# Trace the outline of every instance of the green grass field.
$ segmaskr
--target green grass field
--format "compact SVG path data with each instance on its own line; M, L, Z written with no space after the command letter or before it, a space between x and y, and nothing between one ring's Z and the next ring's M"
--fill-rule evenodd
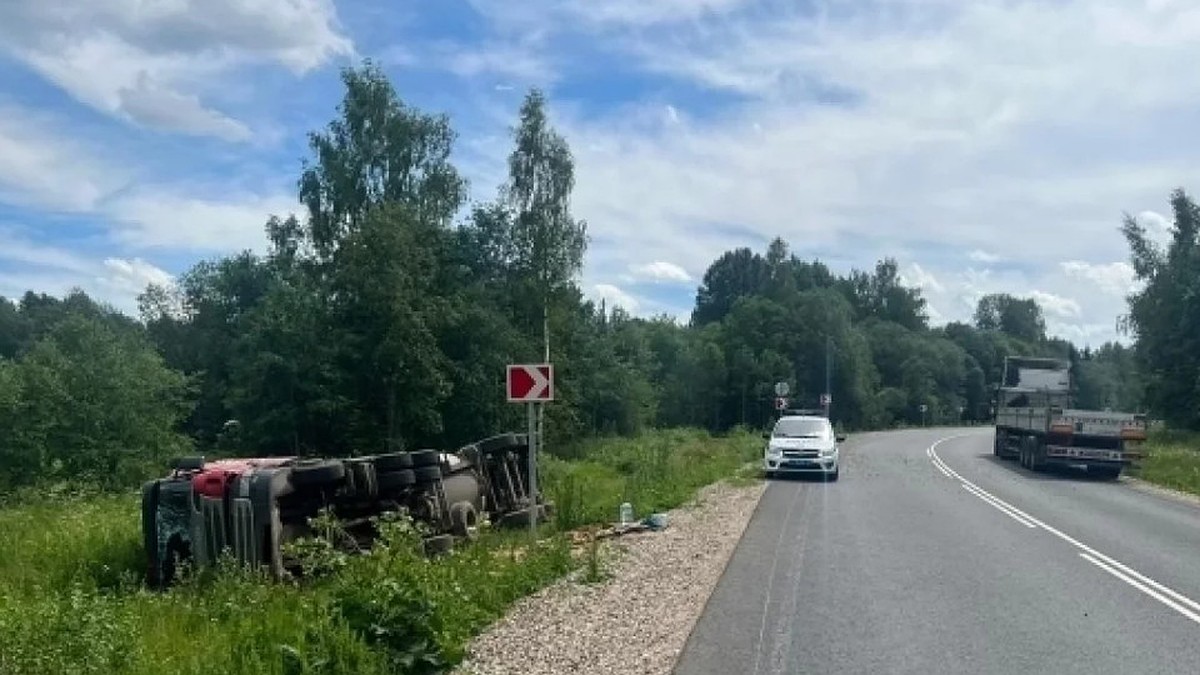
M1146 457L1141 460L1138 467L1130 472L1131 475L1162 486L1195 494L1200 494L1200 434L1184 432L1160 431L1151 434L1146 445Z
M0 673L206 673L433 673L461 660L468 639L498 618L513 601L537 590L579 565L562 530L615 519L619 503L630 500L639 516L686 503L699 487L734 475L760 452L761 440L741 432L718 438L691 430L667 430L628 439L599 439L570 448L565 459L544 459L545 490L558 504L556 522L548 524L538 545L530 547L527 533L488 532L475 544L432 562L417 554L416 535L400 524L389 525L383 543L366 556L327 555L320 562L336 571L302 583L277 583L231 565L191 576L169 592L149 592L140 585L143 562L137 494L54 498L0 508Z

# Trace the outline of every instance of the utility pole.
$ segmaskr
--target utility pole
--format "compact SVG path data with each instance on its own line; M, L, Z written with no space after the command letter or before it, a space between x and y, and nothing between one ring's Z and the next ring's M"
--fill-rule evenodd
M827 333L826 345L825 364L826 368L825 379L825 397L826 395L825 415L827 419L831 419L832 398L831 385L832 356L831 341L831 337Z

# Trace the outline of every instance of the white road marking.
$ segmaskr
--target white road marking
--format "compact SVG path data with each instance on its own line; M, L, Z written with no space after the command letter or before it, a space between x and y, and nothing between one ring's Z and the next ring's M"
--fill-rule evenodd
M982 500L998 508L1002 505L1009 516L1019 516L1033 527L1042 529L1078 549L1082 557L1196 622L1200 624L1200 603L1142 574L1109 556L1101 553L990 493L964 478L942 460L936 451L937 446L947 441L975 434L961 434L940 439L926 450L933 464L945 473L960 481L964 488Z
M1088 554L1080 552L1080 557L1095 565L1106 572L1164 604L1170 607L1194 622L1200 623L1200 615L1184 607L1131 577Z
M1021 516L1011 510L1001 502L983 493L976 488L963 484L962 487L973 494L1023 525L1029 528L1037 528L1035 524Z

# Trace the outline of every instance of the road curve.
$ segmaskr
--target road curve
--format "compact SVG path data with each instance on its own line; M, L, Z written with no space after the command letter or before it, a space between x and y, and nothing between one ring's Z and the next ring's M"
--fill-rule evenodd
M1192 503L1071 472L1036 474L991 456L991 429L909 431L858 435L843 446L843 474L837 484L785 479L771 483L676 665L677 674L878 673L1200 673L1200 508Z

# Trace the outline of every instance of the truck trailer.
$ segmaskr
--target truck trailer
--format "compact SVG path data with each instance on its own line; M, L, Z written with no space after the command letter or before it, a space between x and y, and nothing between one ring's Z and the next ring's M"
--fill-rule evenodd
M1117 479L1124 468L1142 457L1141 450L1146 437L1147 423L1145 414L1072 409L1072 375L1069 362L1061 359L1018 357L1005 357L1003 376L996 394L994 455L1004 459L1016 458L1023 467L1038 472L1052 465L1086 467L1089 474L1112 480Z

